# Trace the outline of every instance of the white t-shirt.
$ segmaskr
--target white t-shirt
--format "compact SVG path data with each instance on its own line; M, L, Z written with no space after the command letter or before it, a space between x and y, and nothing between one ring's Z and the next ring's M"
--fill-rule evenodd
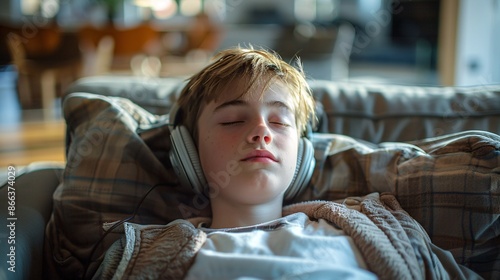
M376 279L375 275L366 270L366 265L352 239L339 229L324 220L312 221L303 213L297 213L266 223L260 224L255 226L225 229L217 229L199 228L207 232L207 240L198 253L186 279Z

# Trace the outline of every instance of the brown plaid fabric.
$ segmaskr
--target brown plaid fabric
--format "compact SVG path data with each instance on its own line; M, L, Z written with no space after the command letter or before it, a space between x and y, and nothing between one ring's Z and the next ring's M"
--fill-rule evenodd
M170 149L168 118L153 115L126 99L118 97L107 97L85 93L76 93L65 98L64 111L68 129L67 163L63 175L63 181L54 194L54 206L53 213L46 230L50 259L54 259L60 274L82 276L87 265L91 264L91 270L95 268L105 250L118 238L119 234L111 234L101 241L104 232L103 224L117 221L131 216L140 201L153 186L158 185L146 198L133 221L145 224L163 224L177 218L182 218L187 215L202 215L207 208L196 209L193 205L193 193L178 186L175 174L171 168L167 153ZM91 252L97 242L101 242L92 256Z
M304 201L316 199L333 200L342 199L349 196L361 196L372 192L393 193L402 207L422 225L436 245L451 252L458 263L462 264L472 269L487 279L497 279L500 275L500 136L485 131L467 131L408 143L388 143L372 144L345 136L332 134L315 134L313 141L317 160L315 172L309 186L297 200Z

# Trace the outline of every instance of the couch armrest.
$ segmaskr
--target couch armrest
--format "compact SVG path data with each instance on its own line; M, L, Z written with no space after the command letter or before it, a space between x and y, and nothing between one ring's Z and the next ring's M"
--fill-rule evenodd
M43 265L43 251L45 226L49 219L52 211L52 195L60 182L64 164L60 163L39 162L23 167L17 167L9 174L7 169L1 171L0 180L0 199L2 207L0 211L0 219L2 223L0 233L0 275L0 279L39 279L42 275ZM10 215L8 207L12 202L14 212Z

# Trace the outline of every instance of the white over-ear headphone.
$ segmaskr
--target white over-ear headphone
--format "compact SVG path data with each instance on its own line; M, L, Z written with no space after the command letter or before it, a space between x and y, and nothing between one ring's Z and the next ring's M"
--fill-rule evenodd
M208 188L208 185L201 166L196 146L191 136L186 127L177 124L176 119L178 112L178 107L176 103L172 108L169 115L169 122L171 122L171 140L170 161L179 179L182 186L191 188L198 193L205 193ZM315 164L314 149L310 140L306 137L301 137L299 141L297 164L294 176L290 185L287 189L284 196L284 200L292 200L308 185L313 173Z

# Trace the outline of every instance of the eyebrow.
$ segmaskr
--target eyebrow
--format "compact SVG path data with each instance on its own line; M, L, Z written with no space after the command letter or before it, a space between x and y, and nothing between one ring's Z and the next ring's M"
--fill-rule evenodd
M224 108L232 106L245 106L249 103L245 101L240 99L235 99L223 103L216 107L213 112L216 112ZM277 100L271 100L273 101L266 102L265 105L270 107L274 107L284 109L290 112L293 112L290 107L284 102Z

